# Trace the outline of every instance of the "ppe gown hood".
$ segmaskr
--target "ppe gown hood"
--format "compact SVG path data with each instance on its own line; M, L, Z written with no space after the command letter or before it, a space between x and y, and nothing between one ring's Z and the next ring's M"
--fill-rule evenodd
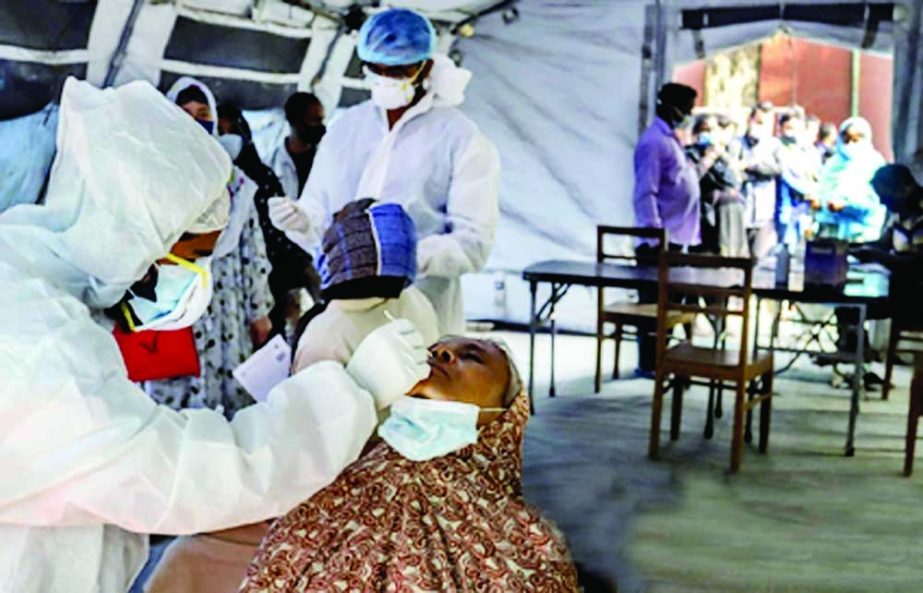
M220 229L227 218L226 184L231 171L230 159L222 148L202 128L145 81L136 81L114 89L100 90L83 81L69 77L63 88L57 134L57 149L44 205L18 205L0 215L0 240L7 257L71 293L93 308L111 307L154 261L164 256L184 232L204 221Z

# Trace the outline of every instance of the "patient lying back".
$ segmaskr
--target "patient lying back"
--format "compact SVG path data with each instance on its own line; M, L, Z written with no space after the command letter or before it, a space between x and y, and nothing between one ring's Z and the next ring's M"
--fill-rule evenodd
M392 407L391 417L378 429L383 442L348 468L332 484L276 522L264 539L240 591L268 593L359 590L418 591L577 591L575 571L563 537L555 527L522 499L521 454L525 425L529 417L528 401L511 358L500 345L487 341L451 337L431 347L431 374Z

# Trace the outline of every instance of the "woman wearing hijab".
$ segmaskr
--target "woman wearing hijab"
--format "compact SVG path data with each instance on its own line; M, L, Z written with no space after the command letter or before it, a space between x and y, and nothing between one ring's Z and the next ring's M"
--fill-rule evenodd
M452 337L431 347L431 375L393 405L389 419L377 431L384 441L344 471L335 482L274 523L250 566L241 593L300 593L324 591L428 591L577 592L576 572L562 535L538 511L522 500L521 453L529 406L516 371L504 349L493 342Z
M272 329L268 315L274 303L269 286L270 264L254 201L257 185L235 166L227 187L231 206L230 221L215 246L212 268L214 276L214 295L207 313L192 327L201 369L199 376L188 376L146 383L146 390L153 399L174 409L203 408L221 409L229 419L236 411L253 403L252 399L233 377L231 372L265 342ZM167 96L217 139L216 121L217 113L213 95L203 83L184 76L172 86Z
M818 196L821 202L816 218L820 228L820 235L856 242L875 241L880 237L887 213L871 183L876 171L886 163L885 158L872 146L872 131L868 122L859 116L845 120L841 126L835 154L828 159L821 172Z

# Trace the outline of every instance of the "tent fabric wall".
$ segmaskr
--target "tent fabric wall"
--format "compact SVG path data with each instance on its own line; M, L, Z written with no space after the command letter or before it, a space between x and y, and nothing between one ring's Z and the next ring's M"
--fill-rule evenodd
M495 16L478 24L476 37L458 42L466 67L475 72L463 108L498 146L503 168L500 190L502 216L496 242L486 273L464 278L466 308L470 317L525 323L528 319L528 289L519 278L520 270L537 260L555 258L593 258L595 253L595 225L627 223L633 219L631 196L633 181L632 155L639 98L640 56L644 2L620 2L531 0L519 4L521 19L508 26ZM595 310L595 298L590 291L576 290L566 300L560 317L586 327L587 312Z
M3 140L0 144L0 212L16 204L37 202L44 187L47 174L50 168L55 152L55 143L58 111L56 105L50 103L46 108L34 114L6 121L0 121L0 136Z

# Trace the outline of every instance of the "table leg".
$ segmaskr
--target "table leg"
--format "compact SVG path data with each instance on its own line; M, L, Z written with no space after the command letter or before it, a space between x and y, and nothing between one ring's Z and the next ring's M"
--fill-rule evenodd
M530 285L531 300L529 329L530 333L529 368L529 387L528 389L530 401L530 410L532 415L535 415L534 394L534 373L535 341L538 321L536 317L537 315L537 282L531 280Z
M857 338L857 344L855 354L855 367L853 375L852 393L850 407L847 440L844 454L848 457L852 457L855 452L854 440L857 417L859 413L859 405L861 394L863 390L864 360L864 349L865 333L864 326L866 315L866 308L864 304L856 305L858 315L856 332Z
M784 306L784 301L778 301L776 304L776 309L771 328L770 341L770 346L769 348L770 352L774 354L775 343L780 331L781 319L782 310Z
M553 297L549 311L551 341L550 382L549 393L549 397L555 397L556 393L555 369L556 363L556 338L557 334L556 327L556 314L555 309L556 305L556 301ZM557 295L557 285L552 285L553 295Z

